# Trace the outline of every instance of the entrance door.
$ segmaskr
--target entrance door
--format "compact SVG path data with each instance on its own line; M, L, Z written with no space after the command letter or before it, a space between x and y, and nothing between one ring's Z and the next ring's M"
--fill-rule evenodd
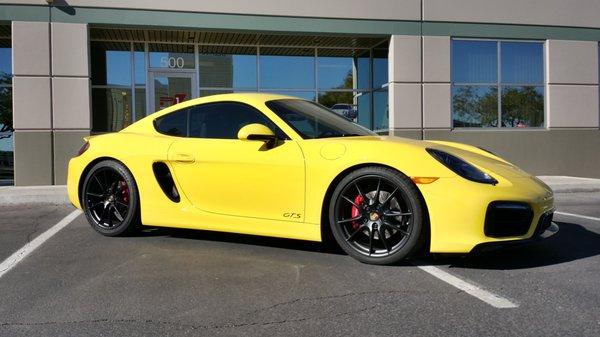
M197 89L194 73L188 72L166 72L150 71L148 76L149 82L149 92L150 92L148 104L150 113L158 111L173 105L196 97Z

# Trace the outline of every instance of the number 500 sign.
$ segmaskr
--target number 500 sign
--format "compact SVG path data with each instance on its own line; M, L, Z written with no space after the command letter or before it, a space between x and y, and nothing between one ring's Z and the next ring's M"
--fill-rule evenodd
M184 58L180 57L168 57L164 56L166 57L161 57L160 62L162 67L175 68L183 68L185 64Z

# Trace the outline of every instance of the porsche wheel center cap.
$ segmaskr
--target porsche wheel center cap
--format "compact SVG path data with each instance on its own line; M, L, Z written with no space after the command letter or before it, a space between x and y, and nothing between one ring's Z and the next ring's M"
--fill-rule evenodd
M369 217L371 221L378 221L380 217L380 216L377 212L374 212L370 213Z

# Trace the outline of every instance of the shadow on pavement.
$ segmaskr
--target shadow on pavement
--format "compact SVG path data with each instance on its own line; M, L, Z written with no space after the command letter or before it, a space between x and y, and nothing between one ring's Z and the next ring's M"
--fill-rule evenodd
M253 245L311 252L317 252L329 254L345 254L337 245L327 244L317 242L298 240L279 238L258 236L242 234L219 232L199 230L180 229L172 228L150 228L142 231L139 236L145 237L152 236L163 236L186 239L243 244L248 245Z
M489 251L475 252L464 256L452 255L443 255L436 258L429 258L428 262L435 264L448 264L452 267L479 269L494 269L503 270L533 268L558 264L595 256L600 254L600 234L588 230L584 227L576 224L565 222L557 222L560 229L558 233L548 239L536 241L519 245L502 247Z
M576 224L565 222L557 222L560 228L559 232L548 239L515 245L506 246L487 251L474 252L470 254L441 254L418 256L419 263L423 263L435 265L449 265L453 267L479 269L503 270L533 268L563 263L595 256L600 254L600 235L588 230L584 227ZM242 244L329 254L346 255L336 244L326 244L315 242L258 236L208 231L166 228L147 228L139 235L143 237L161 236L195 240Z

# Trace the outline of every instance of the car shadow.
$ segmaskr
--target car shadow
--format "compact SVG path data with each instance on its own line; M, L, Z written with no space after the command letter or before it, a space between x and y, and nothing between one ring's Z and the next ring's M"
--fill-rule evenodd
M503 246L490 250L473 252L469 254L422 254L416 258L415 264L446 265L461 268L500 270L522 269L547 266L595 256L600 254L600 235L588 230L583 226L567 222L557 222L560 229L558 233L547 239L515 245ZM147 227L138 236L146 237L159 236L186 239L241 244L328 254L347 255L336 244L279 238L257 236L241 234L198 230ZM411 265L410 261L404 261L398 266L406 266Z
M200 230L169 228L161 228L149 227L138 234L144 237L159 236L163 236L184 239L231 243L261 246L275 248L312 252L341 255L346 254L336 245L310 241L280 238L231 233Z
M550 238L512 246L499 247L492 250L475 252L465 255L431 255L423 261L427 263L463 268L501 270L522 269L540 267L564 263L595 256L600 254L600 234L591 231L580 225L567 222L557 222L560 231Z

